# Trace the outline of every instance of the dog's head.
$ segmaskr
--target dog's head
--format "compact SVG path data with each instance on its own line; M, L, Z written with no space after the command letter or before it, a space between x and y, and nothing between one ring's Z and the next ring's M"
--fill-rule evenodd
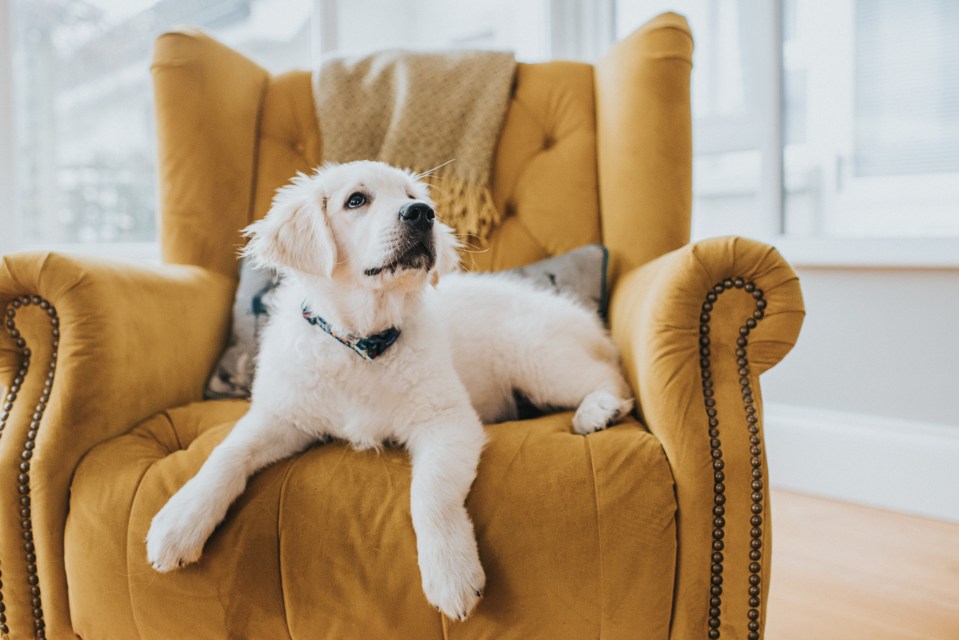
M301 174L277 192L271 209L263 219L247 227L245 233L251 238L244 252L262 266L314 276L329 278L366 288L417 287L430 280L434 285L439 276L458 267L457 243L451 229L436 219L427 186L414 174L379 162L361 161L344 164L327 165L308 175Z

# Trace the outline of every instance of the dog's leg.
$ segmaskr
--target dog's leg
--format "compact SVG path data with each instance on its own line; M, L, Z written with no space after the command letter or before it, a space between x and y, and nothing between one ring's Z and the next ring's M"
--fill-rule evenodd
M605 428L615 423L632 409L633 403L630 390L620 371L617 363L599 359L583 350L576 349L574 353L568 350L557 350L555 362L544 361L538 368L542 375L527 376L519 381L518 388L535 406L560 409L577 408L573 421L574 430L580 434L588 434ZM553 354L546 354L547 360Z
M166 572L198 560L207 539L224 517L229 506L244 490L248 477L263 467L303 449L316 439L297 428L283 423L270 416L256 414L251 411L238 422L222 443L215 448L197 474L172 497L153 519L146 541L147 559L157 571Z
M417 425L414 435L407 442L412 460L411 511L417 541L418 558L423 589L428 601L448 617L462 620L466 618L482 596L485 585L485 575L479 559L473 526L465 508L464 502L475 476L485 437L481 424L470 408L464 409L428 425Z

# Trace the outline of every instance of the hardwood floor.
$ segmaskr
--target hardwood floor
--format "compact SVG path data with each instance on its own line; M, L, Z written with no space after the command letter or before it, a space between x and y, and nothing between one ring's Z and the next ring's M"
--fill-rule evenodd
M883 511L780 491L772 491L772 512L774 529L772 579L767 616L765 640L907 640L916 639L959 640L959 525Z

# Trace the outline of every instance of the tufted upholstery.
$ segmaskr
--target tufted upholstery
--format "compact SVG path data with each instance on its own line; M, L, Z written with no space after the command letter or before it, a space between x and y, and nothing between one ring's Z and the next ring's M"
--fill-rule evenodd
M258 474L213 537L200 564L162 577L146 568L143 536L151 515L197 468L246 407L242 402L201 402L204 383L227 336L241 228L267 211L272 192L294 173L322 162L307 73L272 75L224 45L189 29L159 37L153 66L158 128L163 266L37 252L0 256L0 498L0 636L14 638L322 637L397 638L761 638L769 583L769 506L758 375L783 358L796 341L805 310L796 274L772 247L740 238L720 238L689 245L691 162L689 87L692 40L684 18L665 13L620 42L595 66L563 62L520 66L493 169L493 196L507 216L486 250L464 256L470 269L509 268L601 239L610 248L612 291L608 318L642 417L585 438L568 433L569 414L487 427L491 439L469 501L488 578L487 597L467 623L452 623L430 610L419 589L406 502L409 468L399 452L359 453L335 445L316 448Z

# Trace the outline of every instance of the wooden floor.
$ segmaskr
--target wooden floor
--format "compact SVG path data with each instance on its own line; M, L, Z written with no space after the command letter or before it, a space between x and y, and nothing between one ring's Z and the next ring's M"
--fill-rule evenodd
M893 640L916 639L959 640L959 525L877 510L780 491L772 491L773 562L765 640Z

